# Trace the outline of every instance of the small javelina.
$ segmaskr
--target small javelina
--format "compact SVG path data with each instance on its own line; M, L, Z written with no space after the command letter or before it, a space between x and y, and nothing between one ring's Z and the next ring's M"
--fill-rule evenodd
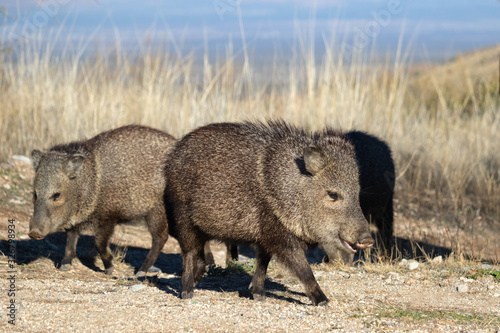
M330 255L340 250L349 253L372 245L374 241L369 232L369 226L362 213L359 203L359 176L353 146L341 136L317 137L282 122L264 123L228 123L214 124L199 128L188 134L177 143L166 168L166 181L165 202L171 230L180 243L183 258L182 289L181 298L192 298L194 286L199 282L205 270L204 245L210 238L232 243L244 242L255 244L257 251L257 264L252 283L254 299L265 299L264 282L269 261L273 255L299 278L313 304L325 304L328 300L317 283L305 255L306 244L318 243L326 253Z
M109 248L109 240L116 224L144 218L152 236L152 246L138 274L146 273L156 260L168 237L168 227L163 200L165 181L163 173L166 156L174 148L175 138L164 132L143 126L131 125L101 133L90 140L54 146L44 153L34 149L32 156L35 173L33 198L34 206L34 213L30 223L29 236L33 239L43 239L47 234L65 230L67 235L65 254L60 267L61 270L70 270L72 260L76 255L76 246L80 229L88 225L94 228L95 235L95 244L104 264L106 274L111 274L113 270L112 255Z
M395 169L389 146L384 142L376 137L359 131L351 131L343 135L353 144L360 175L360 205L366 219L372 223L378 228L383 250L389 255L393 244L393 200L395 176ZM233 245L227 244L227 259L237 260L238 256L237 245ZM354 254L342 252L338 252L338 254L330 259L342 259L348 264L352 263ZM331 129L327 129L316 134L317 137L338 136L338 132ZM209 252L208 247L204 252Z

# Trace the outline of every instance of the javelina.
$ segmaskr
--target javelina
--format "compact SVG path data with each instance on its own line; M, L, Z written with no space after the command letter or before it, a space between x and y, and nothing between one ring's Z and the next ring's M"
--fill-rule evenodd
M378 229L384 250L390 254L391 248L393 244L393 200L395 180L395 169L389 146L383 141L374 136L358 131L352 131L345 134L346 138L354 145L360 176L360 204L363 212L368 221L372 221Z
M393 160L391 156L391 151L387 144L374 136L358 131L352 131L344 134L347 139L353 144L360 175L360 205L364 215L367 220L375 224L378 229L384 250L389 254L393 243L393 199L395 176L395 169ZM238 259L237 245L233 245L227 244L227 261ZM331 259L342 259L347 263L352 263L354 254L348 254L340 252ZM338 132L331 129L327 129L319 133L315 136L338 136Z
M29 236L33 239L43 239L47 234L64 230L67 234L65 254L59 269L70 270L72 260L76 255L76 245L80 229L88 225L95 229L95 243L104 265L106 274L111 274L113 270L112 255L109 248L109 240L116 224L144 218L152 236L152 247L138 273L147 272L157 258L168 237L168 225L163 200L165 182L163 171L167 154L173 149L175 138L164 132L143 126L131 125L101 133L90 140L54 146L47 152L33 151L32 156L35 172L33 200L34 204L34 213L30 223Z
M270 122L269 124L235 123L214 124L199 128L188 134L177 143L166 168L166 181L165 202L171 228L180 244L183 258L182 289L181 298L193 297L193 288L200 280L205 270L204 245L210 238L232 243L244 242L256 244L257 267L252 282L254 299L265 298L264 282L269 261L273 255L293 272L304 285L308 296L315 305L324 304L328 301L315 279L306 259L305 248L307 243L318 243L328 255L339 250L352 253L358 248L365 248L373 244L368 225L359 205L359 189L358 170L352 145L341 136L316 138L302 130L280 122Z

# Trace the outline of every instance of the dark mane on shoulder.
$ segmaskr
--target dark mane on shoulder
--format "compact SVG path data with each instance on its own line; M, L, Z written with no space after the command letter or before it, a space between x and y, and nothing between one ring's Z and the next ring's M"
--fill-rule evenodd
M67 144L59 144L54 146L49 149L49 151L67 154L71 155L72 154L81 154L85 155L89 153L88 142L86 141L75 141Z
M298 137L311 137L311 133L303 129L290 124L285 121L281 119L273 120L251 122L246 122L242 124L249 129L254 131L265 137L271 137L275 139L279 139L286 138L291 136Z

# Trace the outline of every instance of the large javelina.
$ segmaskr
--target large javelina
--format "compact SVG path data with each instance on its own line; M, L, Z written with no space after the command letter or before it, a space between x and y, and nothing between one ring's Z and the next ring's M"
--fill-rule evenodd
M264 283L268 264L273 255L293 272L304 285L308 296L315 305L324 304L328 301L315 279L306 259L305 250L307 243L318 243L328 255L339 251L352 252L372 245L374 241L369 233L369 226L359 206L359 189L358 170L352 145L341 136L315 137L301 130L281 122L270 122L269 124L235 123L214 124L199 128L188 134L177 143L166 168L166 181L165 202L171 228L180 244L183 258L182 289L181 298L192 298L194 285L199 282L205 270L204 245L210 238L232 243L245 242L255 244L257 249L257 266L252 282L254 299L265 299Z
M145 218L152 237L152 247L138 273L142 274L148 270L156 260L168 237L168 227L163 200L165 181L163 172L167 154L173 149L175 138L164 132L143 126L131 125L101 133L90 140L54 146L44 153L34 149L32 156L35 174L33 200L34 204L34 214L30 222L29 236L33 239L43 239L47 234L58 231L66 231L67 237L65 254L59 269L70 270L72 260L76 255L76 245L80 229L89 224L95 231L95 243L104 265L106 274L111 274L113 270L112 255L109 248L109 240L117 223Z
M389 256L393 243L393 200L395 176L395 169L390 149L386 143L376 137L360 131L352 131L344 134L347 139L353 144L360 175L360 205L366 219L372 223L378 228L383 249ZM227 259L237 260L238 256L237 245L233 245L227 244ZM332 259L342 259L348 264L352 263L354 255L340 251ZM334 136L338 136L338 132L331 129L327 129L321 132L315 134L319 137Z

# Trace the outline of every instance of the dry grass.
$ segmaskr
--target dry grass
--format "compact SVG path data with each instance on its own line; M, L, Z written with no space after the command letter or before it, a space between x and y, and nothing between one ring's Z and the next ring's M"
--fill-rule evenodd
M498 227L500 211L500 127L498 87L498 76L488 74L499 48L462 56L449 64L416 70L409 64L408 55L399 51L395 61L378 61L368 55L357 56L347 62L337 55L335 41L325 40L327 51L319 64L308 42L299 39L291 61L282 64L277 56L265 75L246 58L241 67L235 59L236 54L229 43L225 57L210 62L206 56L202 64L196 64L193 57L183 56L174 44L174 53L142 43L136 55L121 48L118 40L115 47L98 52L93 56L83 56L84 47L64 46L62 52L53 51L64 38L43 44L40 38L19 45L0 59L0 160L5 160L12 154L29 154L33 148L46 148L56 143L90 137L104 130L130 123L151 125L179 136L200 125L212 122L272 118L282 118L292 123L314 129L332 126L346 130L354 128L368 131L386 140L392 147L397 169L397 212L411 219L415 215L431 222L432 227L451 234L457 229L478 228L485 230Z

